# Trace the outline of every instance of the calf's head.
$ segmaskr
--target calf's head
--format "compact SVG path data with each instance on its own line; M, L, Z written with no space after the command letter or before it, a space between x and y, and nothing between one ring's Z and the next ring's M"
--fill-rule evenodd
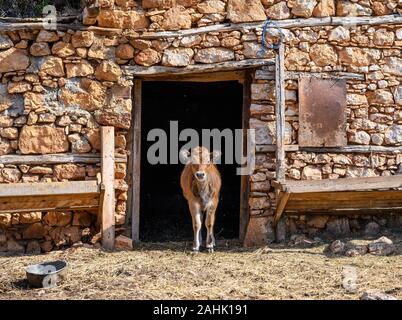
M199 146L194 148L190 151L185 149L180 152L181 157L187 165L190 165L192 173L195 179L200 182L207 181L208 173L212 166L214 166L216 162L219 158L221 154L221 151L216 151L210 152L207 148Z

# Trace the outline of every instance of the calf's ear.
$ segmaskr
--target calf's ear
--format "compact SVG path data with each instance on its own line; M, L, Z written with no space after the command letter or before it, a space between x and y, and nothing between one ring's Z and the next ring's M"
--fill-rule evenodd
M221 151L215 150L213 152L212 151L210 155L211 157L211 161L214 163L216 163L220 158L222 154Z
M187 149L182 149L179 153L179 157L182 164L187 164L189 162L191 154L189 150Z

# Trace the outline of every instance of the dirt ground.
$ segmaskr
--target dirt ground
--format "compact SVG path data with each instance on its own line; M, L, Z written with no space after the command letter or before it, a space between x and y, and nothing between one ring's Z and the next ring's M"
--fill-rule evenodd
M322 243L305 246L273 245L263 248L245 248L228 241L221 241L215 253L211 254L204 252L194 255L190 253L191 244L186 242L168 243L147 243L139 245L134 251L108 252L98 249L79 247L56 251L44 255L0 256L0 299L358 299L365 290L374 290L390 294L402 300L402 234L387 235L393 240L398 250L392 256L382 257L367 254L362 256L350 257L328 255L324 251L326 244ZM67 280L60 286L50 289L31 289L25 281L25 269L27 265L57 259L67 260L68 265ZM356 270L356 292L350 293L344 288L343 283L345 268Z

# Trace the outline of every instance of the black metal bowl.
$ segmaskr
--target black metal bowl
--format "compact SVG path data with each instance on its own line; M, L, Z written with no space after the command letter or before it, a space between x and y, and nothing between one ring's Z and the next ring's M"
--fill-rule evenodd
M31 265L26 268L26 272L27 280L30 285L34 287L43 288L51 288L56 286L64 280L66 272L67 264L65 261L59 260L57 261L47 262L39 264Z

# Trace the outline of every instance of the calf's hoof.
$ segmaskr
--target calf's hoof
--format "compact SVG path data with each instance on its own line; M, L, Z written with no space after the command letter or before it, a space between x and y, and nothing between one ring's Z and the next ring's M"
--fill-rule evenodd
M196 254L199 253L199 248L192 248L192 254Z
M208 253L214 253L214 248L208 248L207 251L208 249Z

